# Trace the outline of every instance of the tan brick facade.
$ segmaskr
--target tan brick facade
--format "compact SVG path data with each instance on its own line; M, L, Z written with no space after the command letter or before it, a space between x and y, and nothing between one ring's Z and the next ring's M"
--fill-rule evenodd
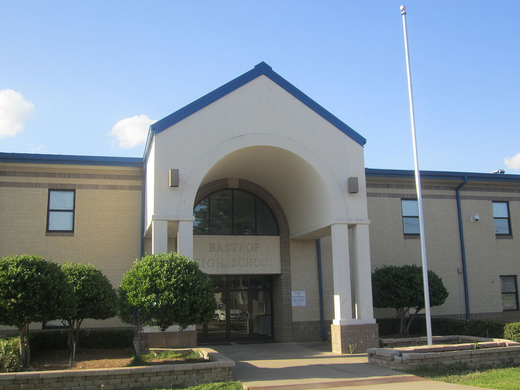
M0 167L0 214L4 223L0 224L0 256L28 254L37 254L59 264L69 261L94 264L111 280L114 287L118 286L123 275L140 256L141 245L142 172L140 168L101 166L47 164L16 164L2 163ZM75 190L74 233L47 233L47 216L49 189L66 189ZM84 326L120 326L119 319L104 321L85 321Z
M519 312L503 312L502 307L500 281L500 275L520 275L519 263L520 241L517 237L520 217L520 182L494 182L479 180L470 180L460 190L462 219L468 276L469 302L472 318L495 318L520 319ZM466 318L462 270L462 260L456 197L456 188L463 180L444 180L423 178L422 183L425 231L428 263L428 267L441 277L450 294L444 305L432 308L432 315ZM373 268L389 265L421 264L420 241L419 236L407 236L403 234L401 206L401 199L416 199L415 184L413 178L393 178L367 176L367 190L371 237L371 259ZM495 236L492 201L507 201L509 205L512 235L503 237ZM377 309L376 317L394 316L394 311ZM481 220L472 222L470 217L477 213Z

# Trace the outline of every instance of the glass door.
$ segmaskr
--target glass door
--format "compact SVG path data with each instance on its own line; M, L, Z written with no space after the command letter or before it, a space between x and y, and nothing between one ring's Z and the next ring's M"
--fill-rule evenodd
M249 293L246 291L240 291L236 292L230 292L228 301L229 311L229 325L230 339L233 340L247 339L250 335L249 316L250 318L249 297Z
M251 294L250 310L251 314L251 336L255 339L272 339L272 325L271 302L271 296L270 291L252 291Z
M197 324L198 338L198 343L213 343L235 341L272 340L273 334L271 280L270 276L226 276L213 277L217 306L212 320L205 324Z

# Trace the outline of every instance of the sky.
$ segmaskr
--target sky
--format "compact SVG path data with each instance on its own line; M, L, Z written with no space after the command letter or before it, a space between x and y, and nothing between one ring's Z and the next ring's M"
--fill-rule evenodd
M402 18L399 7L405 3L412 77L420 170L483 172L505 169L506 173L520 174L520 0L442 0L363 0L196 0L74 0L0 0L0 152L142 157L149 125L192 102L265 61L273 70L368 140L365 146L365 166L371 168L414 169Z

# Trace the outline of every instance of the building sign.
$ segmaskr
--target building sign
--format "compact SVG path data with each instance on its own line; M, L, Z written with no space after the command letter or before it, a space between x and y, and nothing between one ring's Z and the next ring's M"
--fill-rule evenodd
M295 307L302 307L306 306L306 292L304 291L292 291L292 306Z
M210 275L267 274L281 274L280 247L280 240L278 236L218 236L194 235L194 260L198 262L200 269Z

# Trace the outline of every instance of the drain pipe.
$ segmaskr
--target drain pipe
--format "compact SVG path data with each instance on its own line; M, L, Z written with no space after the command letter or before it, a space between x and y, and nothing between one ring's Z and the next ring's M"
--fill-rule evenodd
M320 327L321 337L323 341L327 341L327 336L325 330L324 315L323 292L322 268L321 247L321 240L317 238L317 252L318 270L319 292L319 297L320 319Z
M468 320L470 320L470 311L469 298L468 281L467 274L466 257L464 237L463 230L463 225L461 207L460 190L463 186L467 184L468 180L466 175L463 182L456 187L456 196L458 217L460 240L461 254L462 266L463 280L465 300L466 318Z

